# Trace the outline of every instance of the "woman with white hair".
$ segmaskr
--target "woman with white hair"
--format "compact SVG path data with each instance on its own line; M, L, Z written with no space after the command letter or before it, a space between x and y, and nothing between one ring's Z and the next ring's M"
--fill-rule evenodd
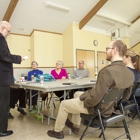
M68 77L68 75L66 69L62 68L63 66L63 62L59 60L59 61L56 62L56 68L55 69L51 71L51 73L56 80L61 79L67 79ZM60 97L63 96L64 91L55 91L56 96ZM60 101L64 100L62 99L64 98L60 98Z
M56 79L67 79L68 77L68 75L65 69L61 67L63 67L63 62L59 60L59 61L56 62L56 68L55 69L51 71L51 73L54 77Z

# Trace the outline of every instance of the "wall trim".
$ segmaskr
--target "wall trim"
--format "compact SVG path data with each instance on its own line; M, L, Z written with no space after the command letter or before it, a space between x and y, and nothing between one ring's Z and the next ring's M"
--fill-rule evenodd
M37 29L33 29L33 30L30 35L31 36L35 30L36 31L42 32L55 34L62 35L62 33L53 32L41 30Z
M133 48L140 43L139 41L138 43L131 47L132 48Z
M10 33L10 35L15 35L26 36L30 37L30 35L20 34L14 33Z
M55 34L62 35L62 33L53 32L42 30L37 29L33 29L31 33L29 35L23 34L18 33L20 34L17 33L10 33L11 35L15 35L26 36L31 37L31 36L35 30L36 31L42 32Z
M30 67L12 67L15 69L28 69L32 67ZM65 68L76 68L76 66L65 66L67 67L62 67ZM53 67L37 67L40 68L55 68L55 66Z

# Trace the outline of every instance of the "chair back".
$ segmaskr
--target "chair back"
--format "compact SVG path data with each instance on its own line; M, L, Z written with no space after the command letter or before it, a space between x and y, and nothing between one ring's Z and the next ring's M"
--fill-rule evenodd
M122 99L123 96L126 91L126 89L109 89L104 96L101 101L101 103L105 103L118 101Z
M132 87L132 90L129 100L132 100L135 93L137 89L140 85L140 82L136 82L138 83L134 83Z
M95 106L94 110L95 108L95 112L97 112L101 105L101 104L106 103L115 102L120 101L118 102L120 105L121 100L126 92L127 92L128 88L126 89L121 89L109 88L108 90L104 95L102 99L97 106Z

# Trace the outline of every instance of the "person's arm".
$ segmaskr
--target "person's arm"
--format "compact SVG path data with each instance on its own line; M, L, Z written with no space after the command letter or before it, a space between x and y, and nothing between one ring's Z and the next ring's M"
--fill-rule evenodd
M80 96L80 100L84 102L84 107L89 108L87 107L92 107L98 104L99 103L106 92L113 84L114 82L112 77L109 71L105 69L101 71L99 72L101 73L99 73L97 82L95 88L93 88L90 90L88 90L85 92Z
M32 73L28 72L27 81L31 81L31 74Z
M76 78L76 70L74 70L72 77L72 78Z
M51 74L56 80L56 77L55 70L52 70L51 73Z
M130 97L132 92L132 86L129 88L128 88L122 99L122 101L126 101L129 100Z
M90 73L88 69L87 72L87 77L90 77Z
M22 60L22 57L18 55L12 55L9 50L7 43L5 40L5 39L1 34L0 36L0 60L10 63L13 63L20 64Z
M66 69L63 69L63 73L62 80L64 76L67 80L68 79L68 75Z
M43 71L41 71L41 74L43 74Z

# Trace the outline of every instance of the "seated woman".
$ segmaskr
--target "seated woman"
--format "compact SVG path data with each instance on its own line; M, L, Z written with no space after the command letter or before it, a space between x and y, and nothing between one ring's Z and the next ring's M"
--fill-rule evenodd
M134 50L130 49L128 49L123 59L123 61L128 68L129 69L134 73L135 79L134 83L137 83L140 79L139 80L140 66L140 56L137 54L136 54ZM138 88L135 93L135 96L140 96L140 88ZM135 110L130 110L132 113L131 114L133 115L133 112L135 112ZM138 100L137 101L140 105L140 100ZM130 116L131 118L131 115L129 115Z
M56 68L55 69L51 71L51 73L56 80L61 79L67 79L68 77L68 75L66 69L62 68L63 66L63 62L59 60L59 61L56 62ZM64 92L65 91L55 91L55 95L59 97L63 96ZM64 98L60 98L60 101L64 100L62 99Z
M10 101L8 115L8 119L12 119L15 117L11 115L13 114L10 113L10 109L13 108L14 109L15 108L15 104L17 104L18 99L19 101L19 105L17 109L17 111L19 111L22 115L26 115L26 113L23 108L26 108L26 99L25 101L26 95L26 91L22 88L10 87Z
M31 81L33 77L35 80L36 78L39 74L43 74L43 71L42 71L36 68L38 68L38 63L35 61L34 60L31 64L31 66L33 70L28 72L28 74L27 81ZM32 95L34 95L36 96L34 96L32 97L32 101L33 109L36 109L38 95L36 95L35 94L39 93L38 92L37 90L32 90ZM30 98L29 97L29 99L30 99Z

